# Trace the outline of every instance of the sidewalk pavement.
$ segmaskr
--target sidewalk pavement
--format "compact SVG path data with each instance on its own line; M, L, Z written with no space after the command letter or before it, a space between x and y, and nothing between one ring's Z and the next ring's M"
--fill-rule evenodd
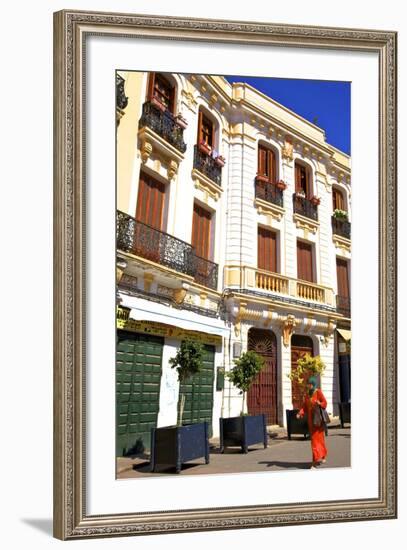
M210 463L206 465L203 458L184 464L179 475L189 475L268 471L295 469L310 469L312 458L310 440L302 436L293 435L290 442L287 437L286 430L279 427L268 428L269 439L268 446L265 450L262 444L249 447L249 451L246 455L238 447L228 447L222 455L219 449L219 440L215 438L210 440ZM332 423L329 427L326 443L328 451L327 462L318 468L350 467L351 463L350 456L351 428L341 428L338 423ZM117 457L117 479L155 477L166 475L175 475L175 469L151 473L149 462L149 453L136 457Z

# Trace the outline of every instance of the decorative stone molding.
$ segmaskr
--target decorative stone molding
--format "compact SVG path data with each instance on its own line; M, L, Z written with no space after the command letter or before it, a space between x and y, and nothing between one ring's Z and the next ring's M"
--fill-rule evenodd
M170 160L168 165L167 170L168 179L171 180L174 178L174 177L178 172L179 165L178 164L175 160Z
M334 320L330 319L329 318L327 325L326 331L325 331L323 339L325 347L329 347L328 346L333 335L336 327Z
M223 191L221 187L207 177L199 171L193 168L192 172L192 176L194 183L194 188L201 190L206 193L217 202Z
M263 200L255 197L254 204L257 209L259 214L263 215L270 216L274 219L279 222L282 218L285 212L285 208L279 206L269 202Z
M141 146L140 148L140 152L143 164L144 163L145 164L150 157L153 151L153 147L151 143L147 141L143 141Z
M154 275L150 273L146 272L145 274L144 272L144 289L146 292L150 292L151 288L151 285L154 280Z
M173 298L173 289L162 285L158 285L157 288L157 294L171 298Z
M241 322L244 317L246 312L247 302L241 301L239 302L238 311L235 321L235 325L234 330L235 330L235 334L238 338L240 336L241 328Z
M319 227L319 222L312 220L311 219L300 215L301 214L294 213L293 218L297 228L305 230L304 231L304 237L308 239L308 232L314 233L315 235Z
M293 160L293 144L291 136L287 136L286 135L284 144L282 148L282 158L290 162Z
M273 310L272 308L268 308L268 309L265 321L264 322L264 326L265 328L269 328L272 322L273 318Z
M295 316L291 314L289 314L283 322L282 325L283 339L283 343L285 347L288 347L290 343L290 339L295 327L297 323Z
M173 297L176 303L179 304L183 303L185 299L187 293L187 289L185 288L180 288L178 289L174 289L173 292Z
M340 236L334 234L333 236L333 240L335 247L344 253L351 253L351 242L350 240Z
M192 92L184 90L183 91L182 89L181 94L185 102L185 103L190 110L195 113L198 104Z

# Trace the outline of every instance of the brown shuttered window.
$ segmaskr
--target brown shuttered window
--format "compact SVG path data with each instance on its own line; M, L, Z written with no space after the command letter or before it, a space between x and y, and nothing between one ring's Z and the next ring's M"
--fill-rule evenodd
M350 293L349 292L349 285L348 266L348 262L337 257L336 261L337 273L338 295L344 298L349 298Z
M339 209L341 210L345 210L345 206L344 199L342 194L339 190L335 189L333 189L333 195L332 193L333 203L333 210Z
M276 178L276 165L274 152L272 150L260 145L258 149L258 175L267 177L270 182L275 182Z
M296 163L295 166L295 188L296 192L304 191L306 197L310 199L310 192L311 192L310 188L309 173L307 169L303 165Z
M211 147L214 147L214 126L211 120L207 117L205 115L202 111L199 111L198 128L198 143L202 142L206 144Z
M313 259L313 249L311 244L301 241L297 241L297 278L304 281L315 282L314 278Z
M192 235L191 244L195 249L198 256L205 259L210 259L211 248L210 244L211 232L211 220L212 216L210 212L206 210L196 203L194 205L193 216Z
M277 271L277 236L275 232L269 230L262 227L258 227L258 268L264 270L276 273Z
M165 194L165 185L142 172L141 171L140 175L136 214L136 219L150 226L160 230L162 229L163 214Z
M148 100L150 100L154 97L159 101L172 113L174 113L175 103L175 88L162 74L158 73L150 73L149 79L148 90Z

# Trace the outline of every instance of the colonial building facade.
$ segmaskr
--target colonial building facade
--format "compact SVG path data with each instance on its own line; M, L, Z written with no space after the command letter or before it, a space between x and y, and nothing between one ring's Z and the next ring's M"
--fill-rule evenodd
M223 377L244 350L253 350L264 356L266 365L249 392L247 405L249 414L266 413L269 425L285 424L285 410L298 406L300 395L288 376L303 353L319 354L327 365L321 381L331 415L336 415L339 401L350 401L350 239L351 207L350 158L326 142L324 131L245 83L230 84L223 77L118 71L116 78L117 97L117 454L148 448L150 427L169 425L177 422L178 380L168 361L188 334L205 344L204 370L186 385L185 421L208 421L214 436L219 432L219 417L239 415L242 395Z

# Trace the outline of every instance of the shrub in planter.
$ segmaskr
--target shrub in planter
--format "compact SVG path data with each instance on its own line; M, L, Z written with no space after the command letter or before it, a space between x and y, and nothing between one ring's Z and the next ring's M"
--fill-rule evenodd
M205 462L209 464L209 453L208 430L207 422L183 425L182 421L185 403L185 394L181 393L178 408L178 425L152 429L151 471L155 471L158 465L166 467L174 466L178 474L180 472L182 463L201 457L205 457ZM175 356L169 360L171 367L176 369L180 385L190 377L200 371L203 365L203 345L191 339L184 339L181 344Z
M230 371L226 373L227 378L238 388L243 396L241 416L229 418L220 418L220 442L221 452L223 452L225 446L232 445L241 446L244 452L248 453L248 446L257 443L263 443L264 447L267 448L266 418L264 414L251 416L244 413L247 393L258 374L264 366L264 359L253 351L247 351L240 356L240 358L235 360L235 367Z
M334 218L341 220L347 221L348 219L348 214L346 211L339 209L335 209L333 213Z

